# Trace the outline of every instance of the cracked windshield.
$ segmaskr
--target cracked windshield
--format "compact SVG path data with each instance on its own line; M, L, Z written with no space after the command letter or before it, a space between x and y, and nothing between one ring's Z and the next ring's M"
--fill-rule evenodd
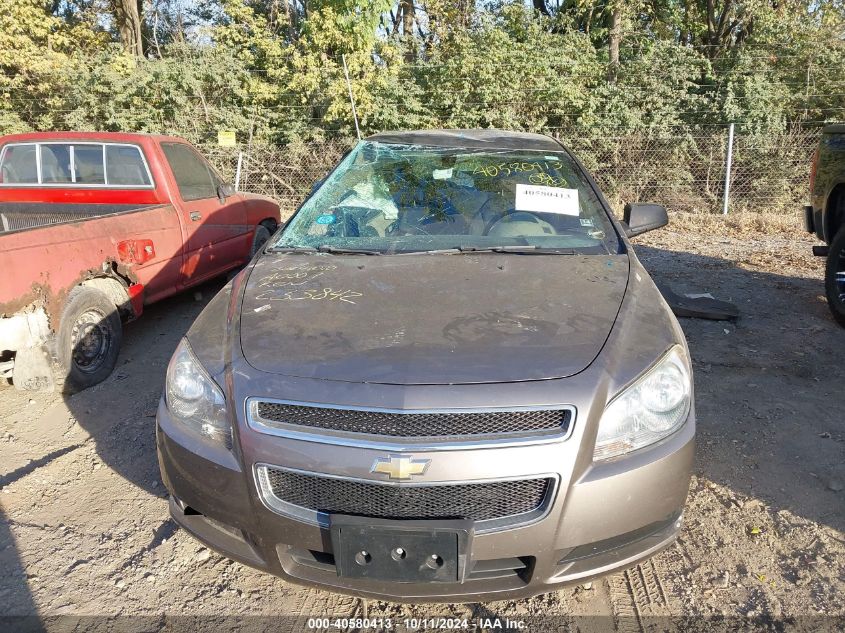
M462 252L480 250L572 254L605 254L618 252L619 244L616 234L596 195L572 159L565 152L555 153L505 150L478 150L364 142L358 144L333 173L316 189L271 248L275 250L319 250L329 252L367 252L375 254L423 251Z

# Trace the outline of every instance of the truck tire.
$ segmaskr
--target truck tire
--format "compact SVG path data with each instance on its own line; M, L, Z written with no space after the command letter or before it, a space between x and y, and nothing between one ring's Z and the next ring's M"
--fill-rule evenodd
M110 375L115 366L122 340L122 326L117 308L104 292L94 288L79 286L70 293L62 315L57 338L59 362L64 379L64 391L75 392L102 382Z
M826 264L825 281L826 294L830 310L834 318L841 326L845 327L845 224L839 230L830 245Z
M258 223L264 226L269 231L271 236L277 231L279 226L277 222L273 219L266 219Z
M271 236L271 234L267 227L262 224L256 225L252 247L250 254L250 259L252 259L264 246Z

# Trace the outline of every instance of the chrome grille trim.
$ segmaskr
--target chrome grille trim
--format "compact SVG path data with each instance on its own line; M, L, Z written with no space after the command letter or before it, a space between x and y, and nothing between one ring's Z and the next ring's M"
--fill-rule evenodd
M557 404L530 406L413 409L397 409L307 402L261 397L250 397L245 400L245 417L250 428L259 433L303 441L390 451L461 450L477 447L503 447L530 444L540 444L564 441L570 437L577 421L577 412L574 406ZM380 413L402 415L427 414L453 414L527 412L536 411L559 411L568 413L567 427L559 432L532 432L468 435L413 437L379 435L342 431L291 424L264 419L259 415L258 406L260 402L316 408Z
M548 480L545 495L538 506L532 511L491 519L475 521L475 533L485 533L526 526L542 520L549 512L553 504L559 485L559 476L555 474L539 474L527 476L472 480L413 482L393 482L319 473L261 463L257 463L253 469L256 486L261 500L267 509L277 514L298 520L305 523L325 528L330 527L330 518L328 514L284 501L275 495L270 479L269 469L319 478L339 480L377 486L409 488L457 486L475 484L489 484L510 481L517 482L539 480ZM391 520L400 521L404 520L399 518Z

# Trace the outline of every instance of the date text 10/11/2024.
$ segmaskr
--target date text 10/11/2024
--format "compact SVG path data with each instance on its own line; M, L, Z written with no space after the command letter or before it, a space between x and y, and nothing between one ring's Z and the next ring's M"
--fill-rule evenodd
M523 620L514 620L504 617L486 617L474 619L446 617L406 618L395 620L391 618L322 618L316 617L307 619L307 628L319 631L356 629L361 630L390 631L455 630L478 631L519 631L527 629L527 623Z

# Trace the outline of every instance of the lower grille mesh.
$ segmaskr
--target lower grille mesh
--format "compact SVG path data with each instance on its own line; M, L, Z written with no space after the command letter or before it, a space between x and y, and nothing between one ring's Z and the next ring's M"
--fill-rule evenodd
M479 521L500 519L541 509L552 482L549 478L457 484L414 486L400 486L332 478L294 472L262 466L266 469L266 478L273 495L281 501L318 512L354 515L388 519L465 519Z
M530 433L566 433L571 422L571 411L566 409L495 411L396 413L392 412L329 408L260 401L257 405L257 414L264 423L271 425L275 423L370 435L409 438L450 437Z

